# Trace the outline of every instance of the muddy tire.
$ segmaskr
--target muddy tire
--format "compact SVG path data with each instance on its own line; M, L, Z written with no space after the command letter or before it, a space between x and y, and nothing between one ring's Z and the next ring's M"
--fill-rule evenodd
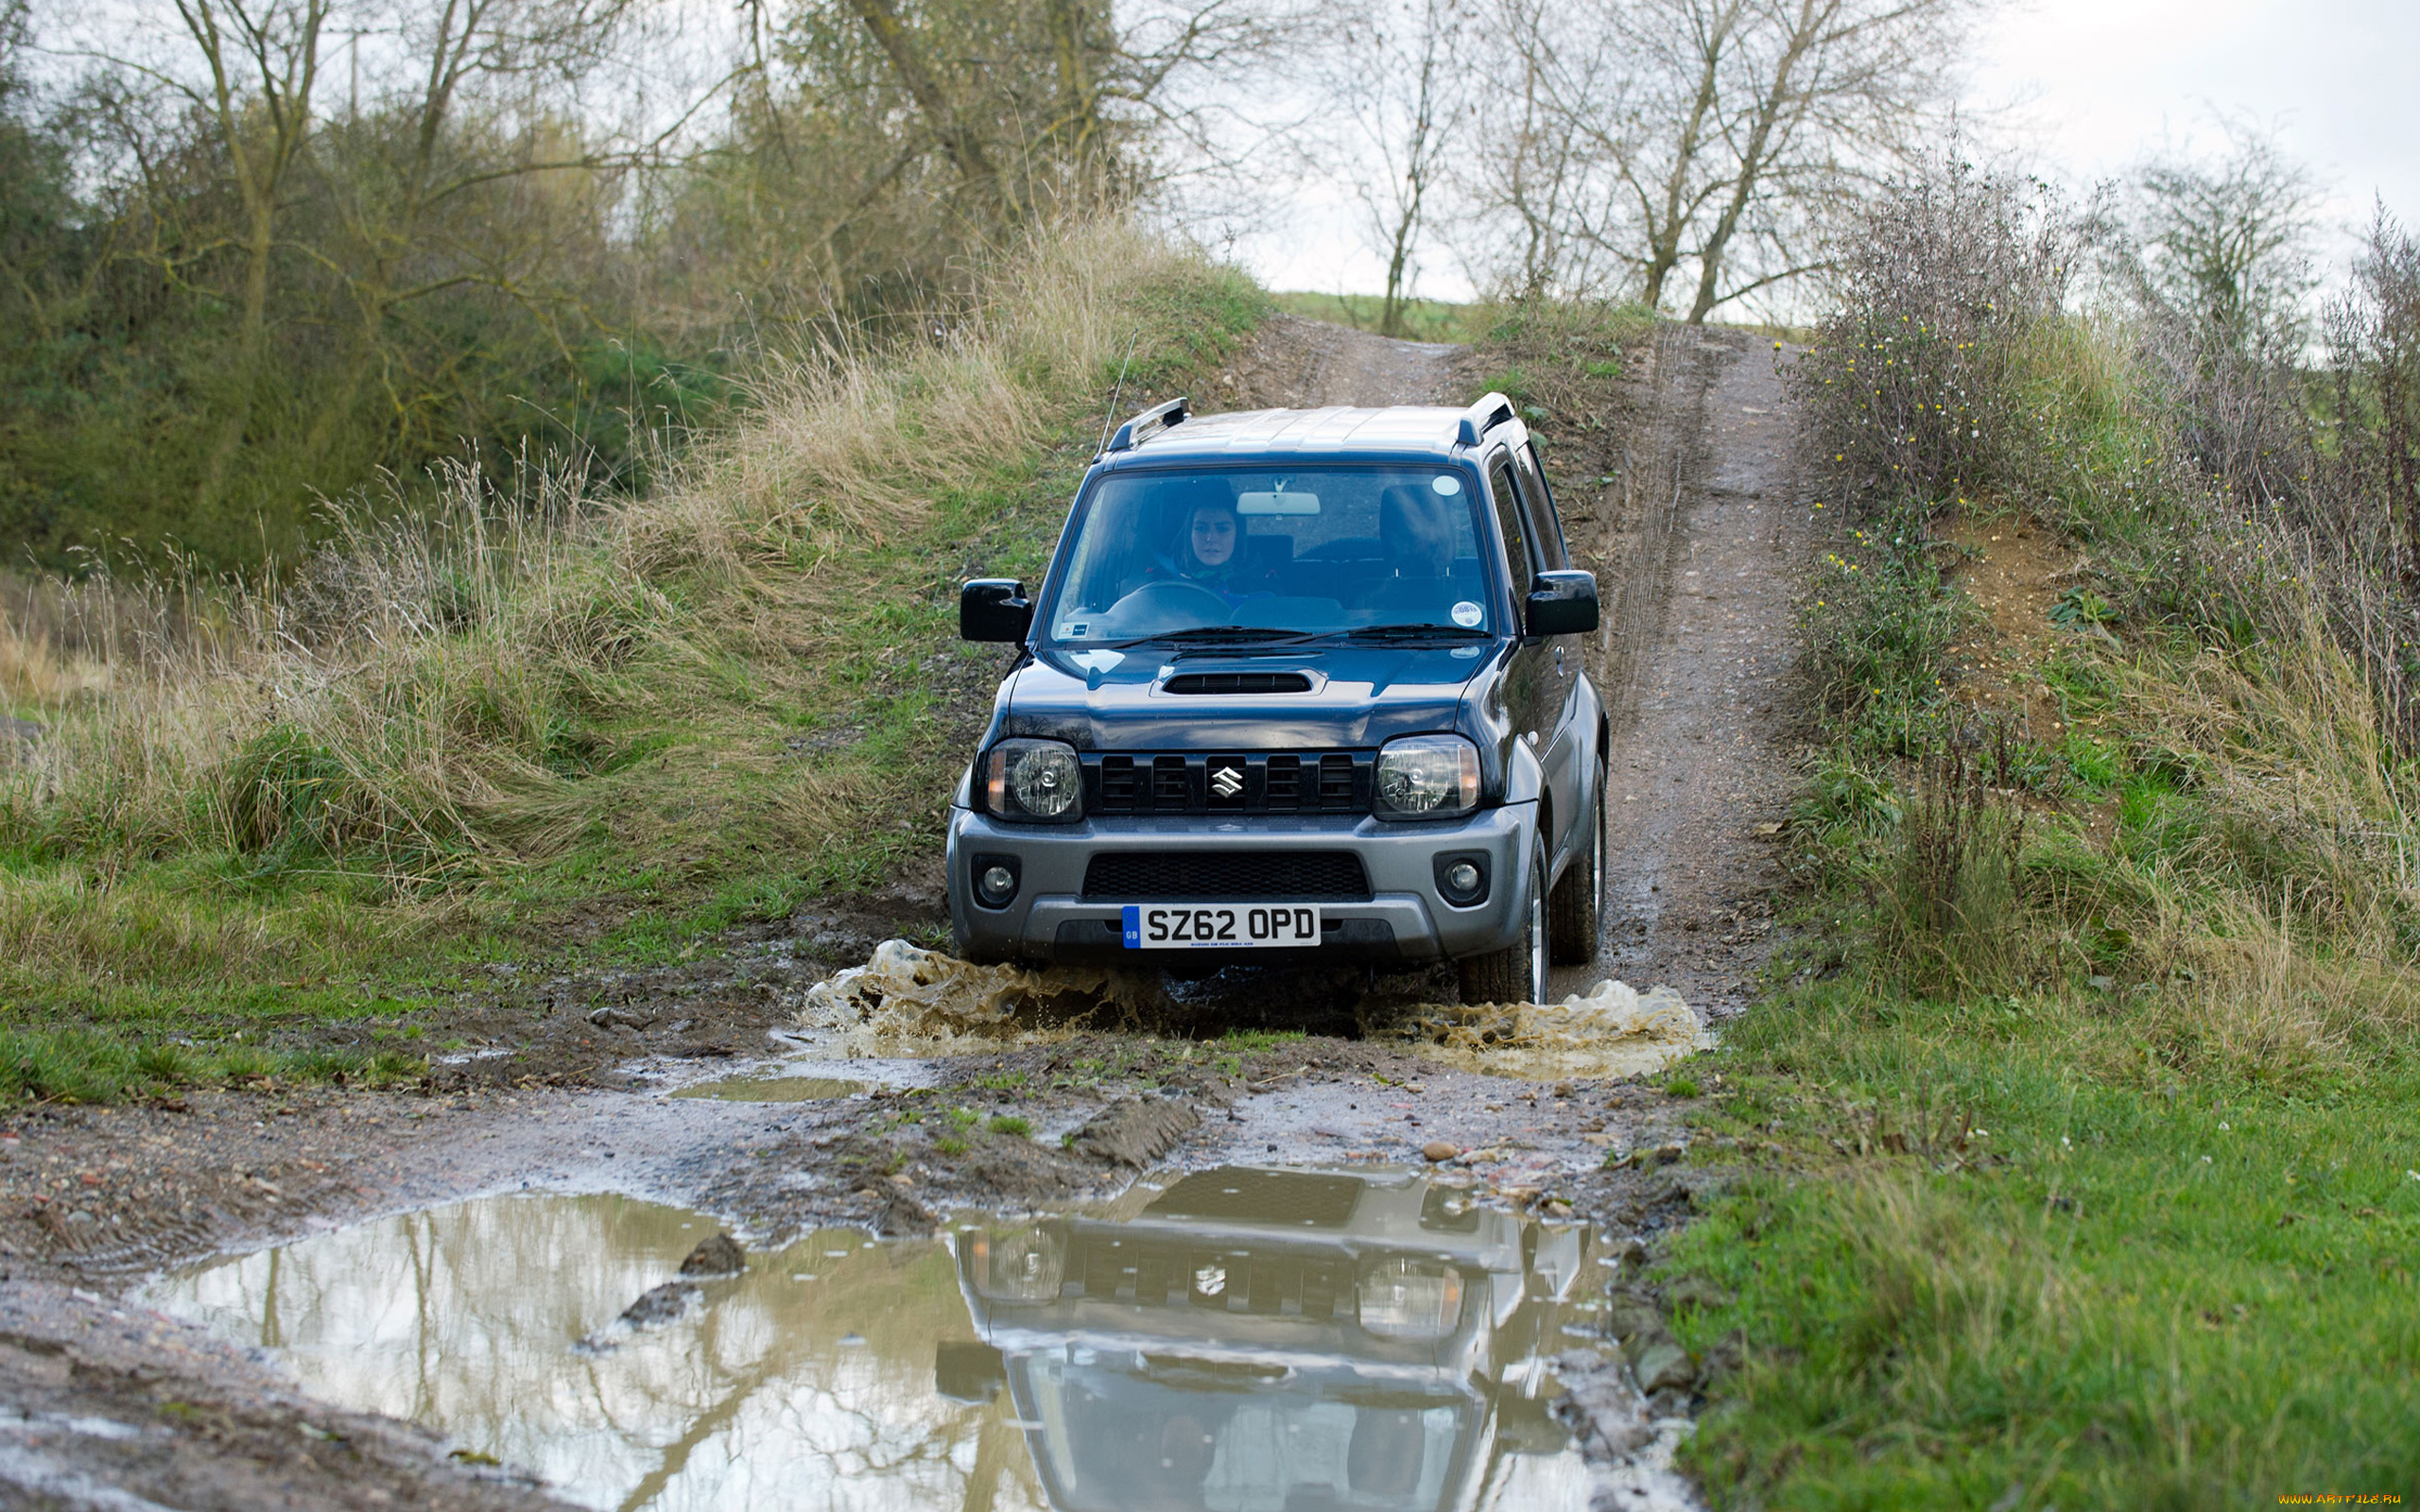
M1519 937L1505 949L1459 961L1461 998L1466 1004L1542 1002L1546 994L1548 955L1546 859L1543 839L1533 841L1530 880L1523 909L1523 927Z
M1606 854L1604 775L1600 768L1590 816L1586 850L1572 860L1549 895L1547 924L1551 960L1557 965L1583 965L1597 957L1600 933Z

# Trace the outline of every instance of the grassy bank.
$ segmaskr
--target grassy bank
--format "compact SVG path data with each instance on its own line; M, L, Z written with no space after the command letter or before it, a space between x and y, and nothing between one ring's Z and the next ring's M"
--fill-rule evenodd
M1798 931L1769 997L1735 1024L1703 1073L1703 1151L1734 1179L1666 1257L1685 1343L1744 1361L1717 1383L1688 1457L1721 1507L2266 1506L2295 1493L2420 1493L2420 1131L2410 1116L2420 1088L2420 815L2396 667L2369 658L2371 630L2409 609L2379 589L2362 529L2318 529L2380 509L2349 462L2365 439L2349 429L2314 442L2295 384L2181 340L2155 311L2078 318L2065 296L2077 251L2066 227L2006 186L1956 174L1901 196L1873 225L1848 303L1800 369L1820 501L1840 528L1807 589L1808 663L1824 756L1792 825ZM2295 493L2226 460L2232 455L2276 458Z
M1430 342L1465 342L1482 339L1498 313L1495 306L1414 299L1405 301L1401 315L1404 338ZM1287 291L1270 296L1276 306L1288 314L1372 332L1380 330L1385 303L1380 296Z
M44 727L0 774L0 1092L99 1098L178 1079L343 1069L303 1048L313 1022L381 1016L471 961L662 960L735 921L785 916L803 898L868 885L931 843L961 748L987 705L998 656L955 643L955 584L966 575L1037 571L1122 369L1131 408L1218 358L1258 321L1265 301L1247 282L1112 225L1063 233L995 268L975 300L936 313L926 342L800 355L754 375L748 416L643 500L614 501L566 469L532 461L510 493L459 474L435 514L351 510L335 521L334 544L276 586L89 581L26 595L0 647L11 708Z

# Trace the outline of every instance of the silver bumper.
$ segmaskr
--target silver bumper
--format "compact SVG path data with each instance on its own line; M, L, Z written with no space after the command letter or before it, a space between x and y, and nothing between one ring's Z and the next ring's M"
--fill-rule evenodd
M1365 816L1180 816L1104 817L1061 826L1001 823L963 808L953 807L947 843L950 909L958 951L970 959L1043 962L1111 956L1172 965L1191 952L1125 951L1119 927L1123 903L1249 904L1270 901L1252 897L1083 897L1086 872L1096 855L1121 851L1178 857L1187 851L1352 852L1360 858L1371 887L1368 900L1305 902L1321 916L1321 956L1412 961L1460 958L1502 949L1519 935L1536 804L1517 802L1484 811L1465 820L1426 823L1387 822ZM1435 858L1445 852L1479 852L1488 859L1489 891L1481 902L1464 908L1446 902L1436 885ZM1017 893L1005 907L992 908L977 901L973 868L977 857L1012 856L1020 874ZM1285 953L1254 951L1251 955L1272 958Z

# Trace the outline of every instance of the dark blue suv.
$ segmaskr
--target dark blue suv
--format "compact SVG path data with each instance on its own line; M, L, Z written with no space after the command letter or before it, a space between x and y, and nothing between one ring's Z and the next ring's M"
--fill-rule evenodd
M1501 394L1462 410L1409 406L1190 416L1180 399L1130 420L1087 472L1039 593L1006 579L967 582L960 602L962 636L1020 644L980 748L955 798L948 835L949 897L957 948L971 959L1053 962L1116 956L1143 965L1157 952L1275 952L1403 964L1454 960L1466 1002L1543 1000L1548 962L1584 963L1595 955L1602 888L1606 714L1583 669L1581 639L1599 624L1594 576L1571 569L1552 496L1527 432Z

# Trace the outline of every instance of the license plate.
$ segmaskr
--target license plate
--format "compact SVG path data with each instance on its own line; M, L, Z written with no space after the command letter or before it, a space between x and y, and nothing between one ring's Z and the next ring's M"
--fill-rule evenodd
M1253 948L1314 946L1320 941L1320 919L1317 908L1279 905L1159 906L1129 904L1122 907L1123 942L1128 949Z

